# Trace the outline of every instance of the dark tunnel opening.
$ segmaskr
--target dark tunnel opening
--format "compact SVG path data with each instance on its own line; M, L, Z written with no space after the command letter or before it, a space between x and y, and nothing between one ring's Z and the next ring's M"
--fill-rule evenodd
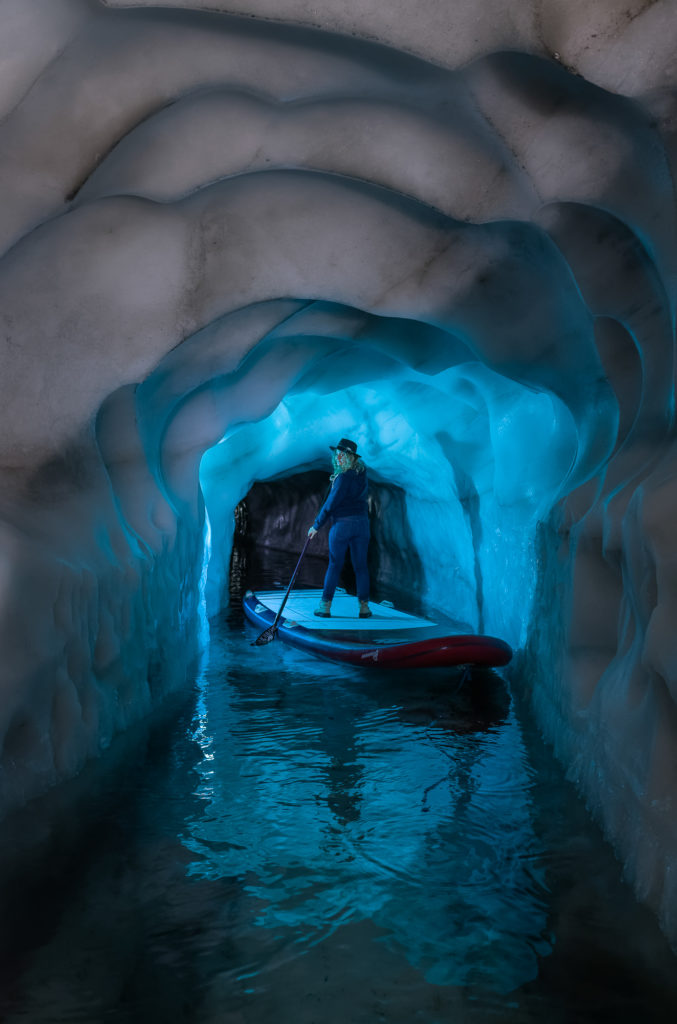
M253 581L287 585L306 539L307 531L328 493L328 474L321 470L309 470L270 480L256 481L234 510L235 525L229 575L229 594L231 602L238 603L246 586ZM424 589L424 572L407 515L405 491L397 485L371 478L368 505L371 537L368 558L372 600L396 600L399 606L413 609L419 606ZM298 587L321 588L328 561L328 529L324 528L315 536L299 570ZM350 594L355 594L355 574L347 555L339 585Z

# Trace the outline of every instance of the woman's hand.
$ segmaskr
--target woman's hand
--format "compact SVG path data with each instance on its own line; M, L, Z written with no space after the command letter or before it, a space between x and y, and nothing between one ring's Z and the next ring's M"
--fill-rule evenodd
M308 531L308 537L311 538L318 532L313 526L311 526Z

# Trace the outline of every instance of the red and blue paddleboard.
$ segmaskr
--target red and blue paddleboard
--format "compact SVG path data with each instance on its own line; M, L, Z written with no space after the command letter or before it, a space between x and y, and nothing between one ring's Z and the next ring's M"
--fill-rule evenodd
M358 616L358 601L343 591L337 591L331 606L331 618L316 617L313 613L321 598L321 590L299 590L289 595L276 630L278 637L288 644L329 660L365 667L388 668L410 668L468 666L497 667L504 666L511 660L512 650L508 644L495 637L450 631L449 623L441 624L400 611L389 603L371 604L372 616L361 620ZM243 603L245 615L258 629L264 630L272 626L284 598L284 592L276 591L246 592Z

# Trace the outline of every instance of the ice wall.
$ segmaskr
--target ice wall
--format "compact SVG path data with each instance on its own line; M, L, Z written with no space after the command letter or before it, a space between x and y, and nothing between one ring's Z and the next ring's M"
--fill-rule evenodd
M130 0L0 0L0 418L0 632L3 654L0 711L0 811L68 775L189 672L195 641L205 493L212 529L209 607L221 600L232 535L232 510L254 481L322 466L336 436L355 436L375 477L403 488L429 601L515 644L542 725L609 834L639 895L653 907L676 945L677 672L671 629L675 611L674 444L675 199L673 174L677 16L673 4L597 0L531 3L430 0L273 0L137 2Z

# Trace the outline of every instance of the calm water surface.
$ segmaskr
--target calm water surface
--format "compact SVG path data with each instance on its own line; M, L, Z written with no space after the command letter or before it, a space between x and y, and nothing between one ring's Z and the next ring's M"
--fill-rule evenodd
M653 920L622 882L621 869L503 678L490 673L465 682L455 674L377 674L332 666L277 643L252 648L256 630L244 623L237 599L227 613L210 623L210 647L193 691L121 741L77 780L5 822L3 837L0 1019L9 1022L197 1022L211 1024L335 1024L508 1022L660 1022L677 1019L677 962Z

